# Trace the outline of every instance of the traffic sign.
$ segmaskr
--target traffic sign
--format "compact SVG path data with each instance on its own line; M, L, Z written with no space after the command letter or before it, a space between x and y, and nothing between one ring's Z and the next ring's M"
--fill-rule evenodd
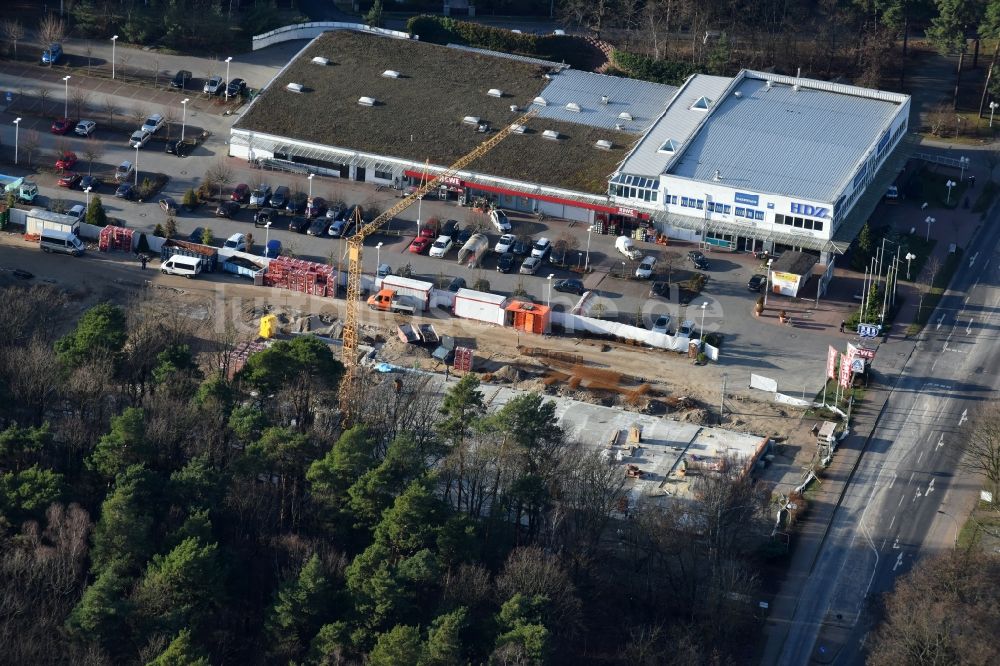
M857 331L858 335L863 338L876 337L880 334L881 325L865 324L858 324Z
M865 363L864 359L860 358L855 358L851 363L851 371L857 373L863 372L864 370Z

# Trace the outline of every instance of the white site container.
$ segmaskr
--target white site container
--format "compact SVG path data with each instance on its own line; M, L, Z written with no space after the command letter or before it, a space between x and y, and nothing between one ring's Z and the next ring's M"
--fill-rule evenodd
M509 300L505 296L462 288L458 290L453 307L453 312L456 317L470 319L504 326L505 316L504 304Z

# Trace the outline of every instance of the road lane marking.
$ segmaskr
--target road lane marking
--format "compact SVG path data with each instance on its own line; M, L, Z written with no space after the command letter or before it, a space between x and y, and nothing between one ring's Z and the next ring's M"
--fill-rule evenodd
M978 257L979 252L976 252L969 260L969 266L971 269L975 263Z
M911 500L911 503L915 502L915 500L923 496L920 490L918 489L915 493L913 500Z
M935 451L940 448L944 445L943 436L943 432L940 436L939 440L935 447Z
M894 524L895 518L896 517L894 514L890 523L889 530L891 530Z
M911 484L915 474L915 472L911 472L911 476L909 477L908 486Z
M888 487L888 489L891 489L897 479L897 477L896 473L893 473L893 477Z
M921 451L918 457L918 465L922 460L922 456L923 458L924 453L925 452Z
M929 496L930 493L933 492L934 488L934 479L931 479L930 483L927 490L925 494L925 496Z
M894 542L892 548L894 549L898 549L900 548L899 543L899 539L897 536L894 540Z
M968 420L967 412L968 410L967 409L963 410L963 411L959 421L958 425L961 426Z
M893 567L892 571L895 572L898 567L901 566L903 559L903 553L900 553L897 558L897 560Z
M897 505L897 507L901 506L902 502L904 498L904 497L901 496L899 501Z
M935 330L941 329L940 328L944 320L945 316L943 313L938 320Z
M969 322L966 328L966 333L967 335L971 334L972 326L974 319L975 318L970 318Z
M880 550L884 550L885 544L887 540L887 538L884 538L881 545Z

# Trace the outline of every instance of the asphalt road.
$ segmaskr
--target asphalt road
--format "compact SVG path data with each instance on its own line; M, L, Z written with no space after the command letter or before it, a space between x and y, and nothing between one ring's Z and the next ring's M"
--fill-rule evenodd
M960 524L978 495L978 484L955 468L963 446L961 431L980 404L996 399L1000 381L1000 347L996 345L1000 323L1000 254L997 247L1000 234L995 209L975 247L965 258L952 286L898 378L887 377L894 384L885 408L840 505L806 584L799 589L797 609L775 664L863 664L865 640L878 619L872 611L876 596L892 588L898 577L911 569L918 557L953 547ZM905 343L882 345L878 354L891 354Z

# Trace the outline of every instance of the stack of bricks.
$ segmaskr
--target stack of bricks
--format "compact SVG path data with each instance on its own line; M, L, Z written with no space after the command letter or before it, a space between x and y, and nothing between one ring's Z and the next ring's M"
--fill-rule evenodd
M264 282L266 286L278 287L318 296L334 296L336 292L336 273L333 267L323 264L284 257L277 257L270 262L264 276Z

